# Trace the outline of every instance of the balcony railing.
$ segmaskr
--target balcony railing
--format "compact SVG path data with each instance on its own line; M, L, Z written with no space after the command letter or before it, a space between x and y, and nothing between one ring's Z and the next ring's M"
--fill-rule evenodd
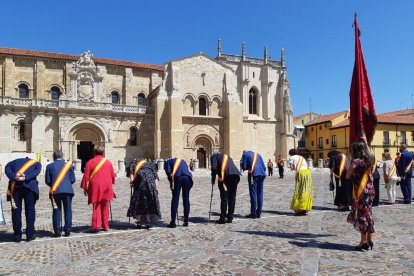
M383 142L383 144L388 145L390 144L390 140L388 139L384 139Z
M318 149L323 149L323 144L318 144Z
M299 141L298 142L298 147L303 147L304 149L305 145L305 141L301 141L303 140Z
M118 113L150 114L154 114L154 107L142 106L138 106L116 105L111 103L93 102L81 101L65 100L53 101L55 100L36 99L38 98L26 99L4 97L0 97L0 105L7 105L23 107L40 107L54 109L65 109L96 110L113 112Z

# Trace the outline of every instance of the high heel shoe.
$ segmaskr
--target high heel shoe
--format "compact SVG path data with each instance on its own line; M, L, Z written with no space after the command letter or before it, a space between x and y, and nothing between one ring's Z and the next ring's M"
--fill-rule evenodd
M363 244L356 246L355 249L357 251L363 251L363 249L366 250L370 249L369 248L369 247L368 243L363 243Z
M371 250L373 250L374 243L372 241L368 241L368 244Z

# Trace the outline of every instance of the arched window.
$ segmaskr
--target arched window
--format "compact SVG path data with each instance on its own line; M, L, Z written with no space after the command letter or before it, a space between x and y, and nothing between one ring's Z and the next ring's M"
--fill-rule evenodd
M51 96L52 100L59 100L61 93L60 88L56 86L53 86L51 89Z
M206 116L207 114L207 103L205 98L200 98L199 101L199 115Z
M120 100L119 93L115 91L114 90L111 94L112 104L119 104L120 102Z
M18 140L20 141L24 141L26 140L25 129L25 124L24 120L20 120L18 123Z
M144 106L145 104L146 99L145 94L141 93L139 94L138 95L138 105L140 106Z
M133 128L130 128L130 145L132 146L136 146L137 144L137 129L135 127L131 127Z
M257 114L257 94L255 90L256 89L251 88L249 91L249 114Z
M27 85L25 84L21 84L18 86L19 94L19 98L29 98L29 89Z

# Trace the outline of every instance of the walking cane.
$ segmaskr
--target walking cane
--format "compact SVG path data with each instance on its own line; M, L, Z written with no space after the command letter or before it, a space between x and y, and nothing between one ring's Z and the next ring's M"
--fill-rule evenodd
M211 196L210 201L209 216L209 222L212 220L210 219L211 217L211 215L212 202L213 196L213 191L214 183L212 183L211 188Z
M130 188L130 201L132 197L132 192L133 194L132 189L132 185ZM129 215L129 225L130 223L131 218Z
M177 207L176 213L177 225L179 225L179 218L178 213L178 209Z
M111 222L111 226L113 226L112 211L111 205L111 201L109 201L110 215Z

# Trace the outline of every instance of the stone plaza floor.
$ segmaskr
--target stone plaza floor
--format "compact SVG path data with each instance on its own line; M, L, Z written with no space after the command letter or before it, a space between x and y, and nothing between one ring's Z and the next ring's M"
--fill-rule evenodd
M133 221L129 224L126 214L129 203L130 190L128 181L123 175L116 179L115 189L117 197L112 203L113 222L110 231L93 234L87 233L91 218L91 208L79 187L81 175L74 185L76 193L73 204L73 232L70 237L52 238L51 204L48 198L48 188L44 183L44 176L39 176L40 199L37 203L36 221L37 239L32 242L11 243L12 235L10 204L5 202L6 180L4 176L0 187L7 226L0 226L0 275L138 275L327 275L331 274L414 275L414 205L385 205L386 191L381 180L381 205L373 209L375 221L374 250L355 252L353 247L359 243L359 234L346 220L347 212L337 212L333 203L332 193L328 189L329 174L327 169L314 169L312 173L313 185L313 210L306 216L295 217L289 208L294 189L293 172L287 172L284 180L275 175L265 179L263 215L260 219L245 219L244 215L249 214L249 199L246 175L242 176L238 188L235 217L232 224L218 225L208 220L211 185L208 171L196 172L190 198L191 202L190 224L188 228L180 226L172 230L164 226L170 221L169 209L171 194L164 172L160 173L160 201L163 218L153 222L153 227L149 230L134 229ZM211 220L217 220L219 211L219 191L215 184ZM401 201L401 191L397 185L398 201ZM182 220L182 205L180 200L179 215Z

